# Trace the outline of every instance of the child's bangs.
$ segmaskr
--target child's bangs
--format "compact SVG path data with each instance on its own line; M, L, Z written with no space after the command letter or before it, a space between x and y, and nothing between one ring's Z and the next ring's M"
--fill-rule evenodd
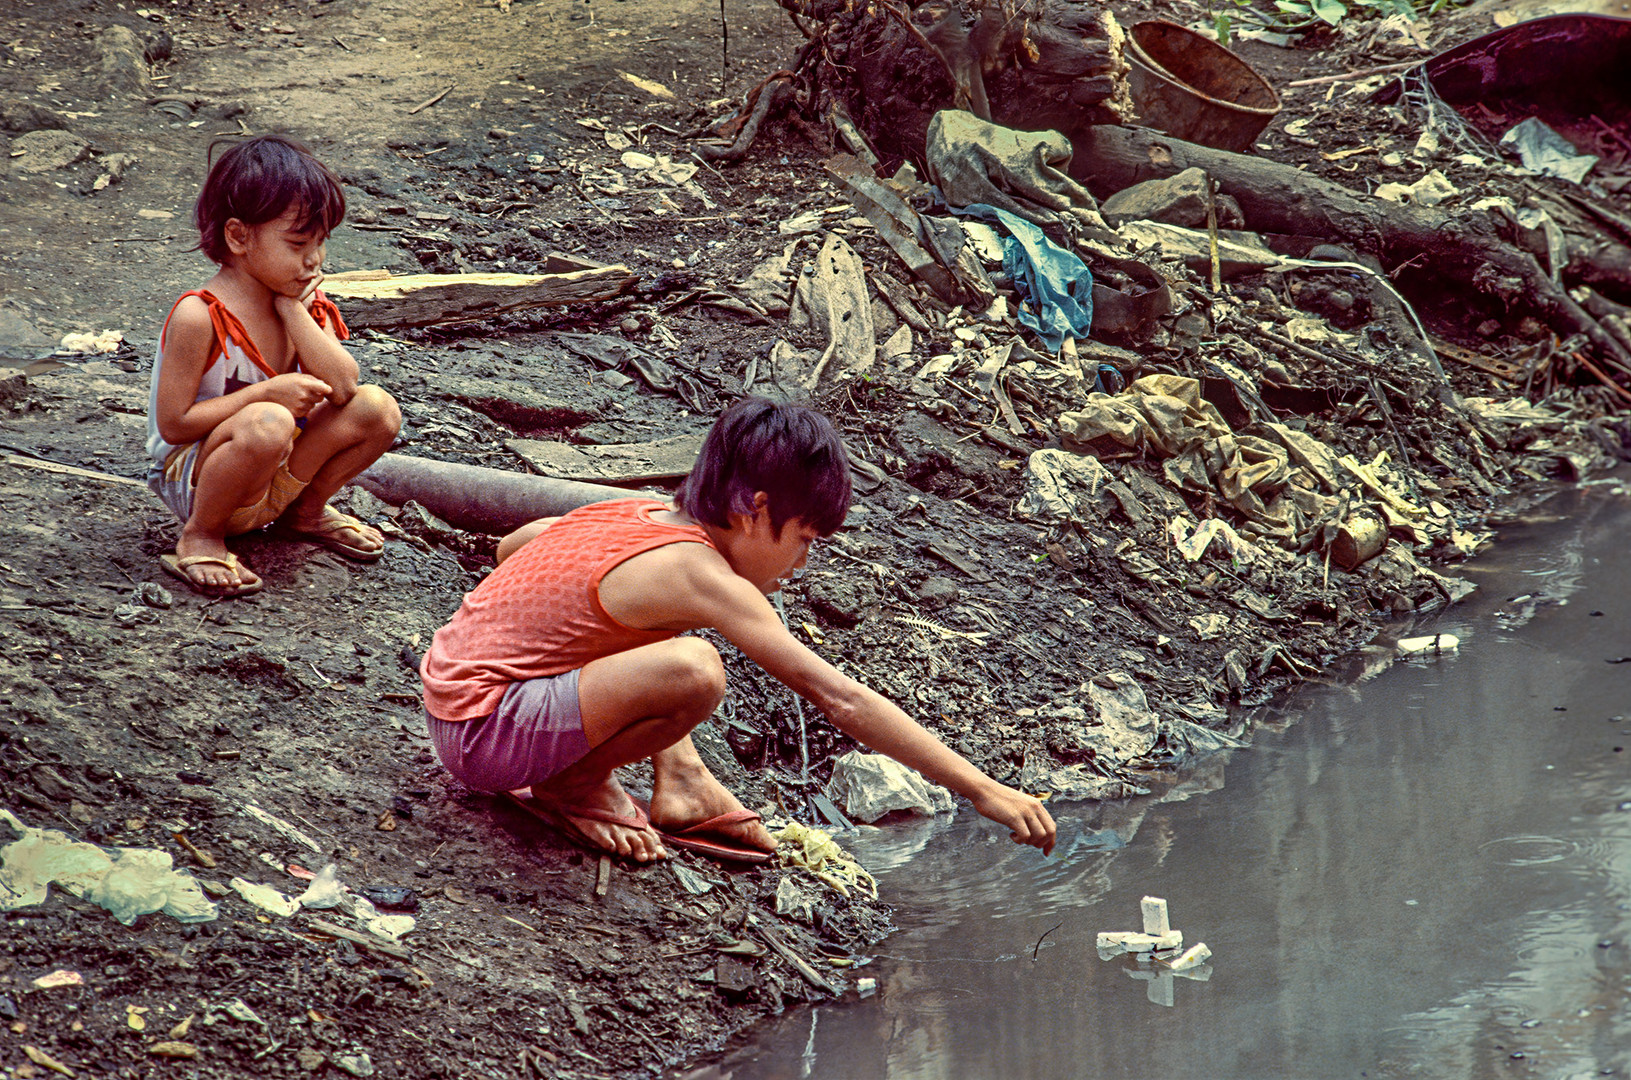
M326 236L332 233L343 220L346 212L346 202L343 191L334 176L318 162L312 159L308 173L300 178L301 182L293 204L300 208L297 228L301 233Z

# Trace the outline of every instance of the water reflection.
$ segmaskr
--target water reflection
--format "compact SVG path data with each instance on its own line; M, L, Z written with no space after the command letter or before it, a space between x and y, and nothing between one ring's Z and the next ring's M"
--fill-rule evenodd
M1631 1067L1631 808L1625 748L1629 669L1603 660L1631 653L1631 571L1620 539L1631 532L1626 500L1579 495L1566 522L1509 529L1499 569L1478 568L1481 593L1442 622L1400 625L1398 637L1444 630L1461 638L1460 651L1422 664L1394 663L1380 647L1353 659L1347 685L1307 687L1257 717L1254 746L1218 756L1173 790L1122 803L1059 806L1060 850L1046 861L968 814L845 840L879 876L902 927L870 970L880 981L876 999L798 1014L720 1067L738 1078L801 1076L927 1080L976 1077L1255 1078L1391 1077L1584 1076ZM1173 980L1125 958L1101 962L1092 945L1099 930L1137 929L1141 894L1166 896L1175 926L1214 951L1209 980Z

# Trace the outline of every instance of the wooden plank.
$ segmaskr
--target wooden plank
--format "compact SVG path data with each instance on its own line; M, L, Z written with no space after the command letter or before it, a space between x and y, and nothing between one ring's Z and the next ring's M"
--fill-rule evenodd
M554 478L619 485L631 485L683 477L691 470L701 446L702 436L687 435L638 444L580 445L558 442L521 439L506 439L506 445L541 475Z
M625 266L612 266L559 273L529 275L506 273L430 274L380 277L378 270L325 276L321 289L340 305L347 323L354 328L388 328L421 326L469 321L520 310L610 299L630 289L637 279Z

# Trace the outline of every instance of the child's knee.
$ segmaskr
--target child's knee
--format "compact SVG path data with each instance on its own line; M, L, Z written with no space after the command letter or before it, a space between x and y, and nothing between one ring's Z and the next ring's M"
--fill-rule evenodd
M233 418L232 441L239 450L256 457L276 457L280 460L286 455L293 442L298 429L294 415L284 406L270 402L259 402L246 406Z
M726 692L726 676L722 659L716 648L710 642L698 637L681 637L673 639L674 655L672 659L675 669L673 673L674 685L689 697L699 700L709 699L716 704Z
M352 399L347 406L347 413L355 413L357 420L371 432L389 434L393 439L400 429L402 418L399 406L393 397L381 387L370 383L358 386Z

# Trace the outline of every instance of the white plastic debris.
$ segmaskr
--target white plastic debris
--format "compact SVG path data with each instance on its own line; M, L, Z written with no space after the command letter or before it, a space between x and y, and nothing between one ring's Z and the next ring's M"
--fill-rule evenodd
M1579 184L1599 160L1596 156L1579 154L1575 146L1553 129L1537 118L1529 117L1507 131L1499 141L1500 147L1517 152L1524 168Z
M894 811L907 810L929 815L952 810L954 804L950 792L929 782L916 772L888 757L852 751L837 759L825 792L853 820L871 823Z
M868 977L857 978L856 987L859 996L863 998L870 997L876 992L877 984L876 979Z
M227 884L246 901L270 913L286 917L292 916L301 906L299 901L289 897L270 886L250 882L234 876Z
M338 881L337 868L334 863L327 863L310 882L307 889L296 899L301 908L318 910L336 907L343 904L347 889Z
M1408 202L1414 206L1428 207L1435 206L1458 194L1459 190L1438 170L1434 169L1412 184L1388 183L1380 185L1373 193L1376 197L1395 202Z
M8 811L0 810L0 821L16 832L20 838L0 849L0 912L46 902L51 884L107 909L120 923L131 926L139 915L160 911L185 923L215 920L218 908L205 897L196 879L184 871L174 870L172 857L166 852L141 848L103 848L71 838L60 830L30 828Z
M1400 639L1395 645L1400 656L1430 656L1457 651L1459 644L1459 639L1456 635L1445 633L1414 637Z
M393 942L415 929L417 924L413 917L405 915L386 915L379 913L371 901L359 896L355 898L353 913L356 918L370 933Z

